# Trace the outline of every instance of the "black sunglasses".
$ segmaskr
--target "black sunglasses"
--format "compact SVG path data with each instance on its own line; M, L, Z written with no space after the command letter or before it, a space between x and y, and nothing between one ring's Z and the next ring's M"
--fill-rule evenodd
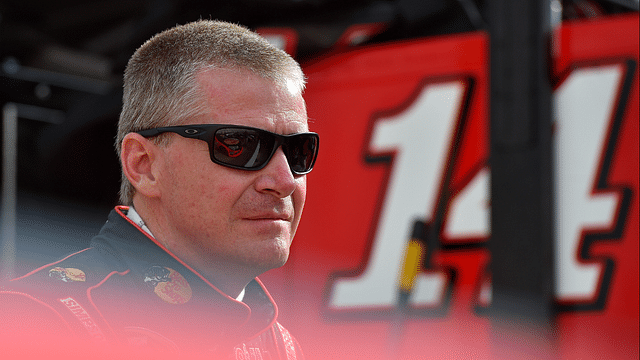
M175 133L187 138L192 138L206 141L209 147L210 157L214 163L235 169L248 170L260 170L266 166L278 148L281 146L286 157L290 168L293 174L300 175L307 174L312 170L318 154L319 138L318 134L310 132L287 135L276 134L265 130L246 126L221 124L208 124L204 125L195 125L160 127L136 132L145 137L152 137L167 132Z

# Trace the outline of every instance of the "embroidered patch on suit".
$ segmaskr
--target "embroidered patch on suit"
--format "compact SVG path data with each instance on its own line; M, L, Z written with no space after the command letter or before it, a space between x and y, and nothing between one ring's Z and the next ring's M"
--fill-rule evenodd
M83 282L86 281L86 275L82 270L74 268L69 268L55 267L49 270L49 277L66 282L72 282L79 281Z
M161 266L152 266L144 272L144 282L153 289L154 293L164 301L171 304L183 304L190 300L192 293L190 286L184 277L176 271L170 268Z
M62 299L58 299L61 303L65 305L75 316L82 324L92 337L97 340L102 341L106 341L106 339L102 332L98 326L86 310L72 297Z
M296 360L296 352L293 339L288 330L283 327L278 323L276 323L284 341L287 360Z
M252 347L247 348L245 343L242 348L238 347L235 347L235 360L256 360L271 359L269 352L261 350L260 348ZM263 358L263 354L265 355Z

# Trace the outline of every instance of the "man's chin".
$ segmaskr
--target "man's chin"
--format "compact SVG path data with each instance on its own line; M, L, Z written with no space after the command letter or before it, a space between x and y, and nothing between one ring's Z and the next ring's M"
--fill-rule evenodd
M249 260L247 263L248 266L253 266L256 270L256 272L261 273L265 272L269 270L279 268L285 265L288 259L289 255L288 249L286 252L275 253L270 256L266 257L260 257L259 259Z

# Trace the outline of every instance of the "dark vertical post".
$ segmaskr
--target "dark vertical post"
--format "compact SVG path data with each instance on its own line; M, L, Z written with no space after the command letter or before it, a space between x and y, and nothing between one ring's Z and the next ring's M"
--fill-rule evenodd
M2 183L0 195L0 271L0 282L12 278L15 274L16 239L17 169L16 163L17 159L17 127L18 113L16 105L12 103L6 103L2 110L2 175L1 179Z
M490 34L490 63L491 197L492 208L490 248L492 256L491 266L493 289L491 311L496 358L552 358L553 302L553 238L551 130L552 120L552 96L549 76L550 42L550 0L488 0L485 7ZM520 354L523 350L536 352Z

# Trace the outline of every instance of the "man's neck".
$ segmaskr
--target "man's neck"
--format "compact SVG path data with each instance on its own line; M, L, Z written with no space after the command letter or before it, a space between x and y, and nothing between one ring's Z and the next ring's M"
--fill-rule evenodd
M196 261L188 261L191 259L200 259L198 252L189 255L188 249L178 246L176 246L169 241L163 241L162 238L155 237L144 218L149 219L152 228L158 228L153 225L154 216L144 215L146 209L142 206L139 213L132 204L127 213L127 217L135 223L144 231L162 245L174 255L186 263L221 291L230 297L234 298L239 301L243 301L246 286L254 277L247 276L241 279L236 275L243 272L233 270L233 266L220 266L222 262L206 262L206 266L198 266L200 262ZM162 236L162 230L157 233ZM140 212L144 213L141 216Z

